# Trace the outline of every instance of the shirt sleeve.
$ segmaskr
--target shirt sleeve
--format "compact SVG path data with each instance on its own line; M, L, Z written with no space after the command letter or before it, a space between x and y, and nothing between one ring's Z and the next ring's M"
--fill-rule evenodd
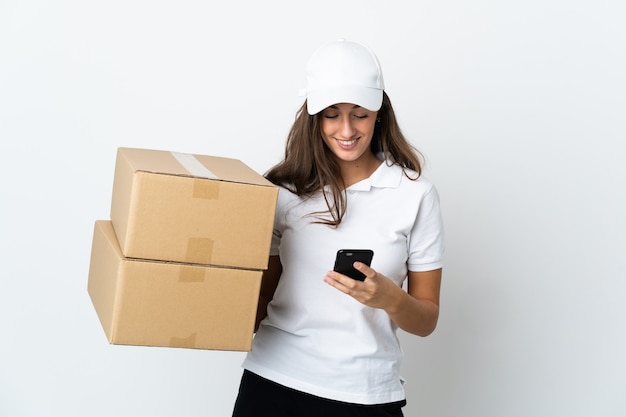
M409 248L408 267L409 271L420 272L438 269L443 267L443 261L445 248L444 243L444 230L439 195L434 185L424 194L420 203L414 224L410 234L408 244Z
M274 219L273 232L271 240L270 251L270 256L279 256L279 248L282 235L283 223L284 214L281 214L285 211L283 209L286 196L286 191L280 186L275 212Z
M279 248L281 236L281 232L274 228L272 237L271 241L270 252L270 256L275 256L279 255Z

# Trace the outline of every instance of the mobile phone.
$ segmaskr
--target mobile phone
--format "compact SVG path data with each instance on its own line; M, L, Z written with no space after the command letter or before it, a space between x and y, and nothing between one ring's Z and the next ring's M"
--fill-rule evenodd
M333 270L356 280L362 281L365 279L365 275L353 267L354 262L358 261L367 265L370 266L374 255L373 251L369 249L341 249L337 251L336 258Z

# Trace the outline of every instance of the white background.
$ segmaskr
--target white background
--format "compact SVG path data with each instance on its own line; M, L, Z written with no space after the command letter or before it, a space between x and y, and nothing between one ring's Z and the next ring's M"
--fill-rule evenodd
M439 327L428 339L401 335L407 358L402 371L408 381L406 416L461 417L626 416L626 178L624 142L626 138L626 4L621 0L508 0L346 1L158 1L0 0L0 180L2 197L0 223L0 415L4 417L194 416L229 416L240 376L243 353L108 345L86 291L93 221L108 218L116 148L122 145L234 157L262 173L281 158L287 132L300 105L306 59L321 43L345 36L370 45L382 62L387 88L405 133L427 157L427 175L437 183L442 199L448 242Z

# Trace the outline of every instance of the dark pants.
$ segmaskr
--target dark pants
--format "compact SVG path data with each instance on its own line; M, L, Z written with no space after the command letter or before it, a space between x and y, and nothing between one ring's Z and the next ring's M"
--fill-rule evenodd
M405 401L376 405L360 405L325 399L288 388L268 380L244 369L237 399L234 406L233 417L323 417L403 417L402 408L407 402Z

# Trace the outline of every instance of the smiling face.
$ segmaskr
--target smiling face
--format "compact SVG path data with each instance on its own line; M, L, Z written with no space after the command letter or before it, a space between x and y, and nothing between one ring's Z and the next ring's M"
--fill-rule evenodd
M321 112L321 128L323 140L340 162L356 163L363 162L368 162L376 158L371 150L370 145L373 137L377 116L377 112L368 110L360 106L348 103L340 103L328 107Z

